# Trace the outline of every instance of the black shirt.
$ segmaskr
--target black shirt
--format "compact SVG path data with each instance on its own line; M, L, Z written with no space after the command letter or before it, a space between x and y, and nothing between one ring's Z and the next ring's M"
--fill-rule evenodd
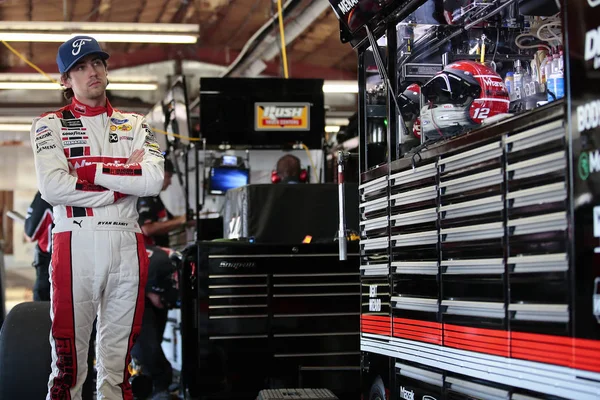
M52 249L52 236L51 232L53 225L53 209L51 205L42 199L40 191L38 191L28 209L25 221L25 232L28 237L37 242L36 246L36 250L46 253L51 253Z
M159 196L154 197L142 197L138 199L137 208L139 215L139 219L138 221L141 226L148 223L157 222L161 222L169 220L173 218L164 205ZM167 232L166 234L156 235L149 237L145 236L145 241L146 245L154 245L164 247L169 247L169 236Z

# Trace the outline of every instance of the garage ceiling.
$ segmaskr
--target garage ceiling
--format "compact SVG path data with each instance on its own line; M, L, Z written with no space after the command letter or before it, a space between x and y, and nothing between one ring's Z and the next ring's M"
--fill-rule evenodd
M190 60L225 66L232 63L252 35L264 25L277 11L277 4L270 0L90 0L0 0L0 18L4 21L72 21L109 22L175 23L198 24L200 28L199 41L192 45L156 45L117 43L108 43L103 45L111 55L110 68L115 69L131 67L170 60ZM340 42L338 21L330 7L326 8L287 48L290 77L334 79L356 79L356 56L351 47ZM26 43L14 42L10 44L46 72L56 72L55 58L58 43ZM0 72L32 72L31 67L0 45ZM278 56L267 64L267 68L262 72L266 75L280 76L281 67ZM285 24L293 22L289 17Z

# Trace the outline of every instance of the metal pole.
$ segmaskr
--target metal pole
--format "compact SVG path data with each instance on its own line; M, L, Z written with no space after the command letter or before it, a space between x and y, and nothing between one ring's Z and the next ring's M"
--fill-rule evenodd
M185 193L186 215L188 220L189 220L191 208L190 205L189 182L190 184L189 161L189 154L190 150L195 145L191 144L184 147L184 157L185 179Z
M338 151L338 195L339 217L339 230L338 234L339 248L339 260L343 261L347 260L347 248L346 227L345 204L345 196L344 191L345 187L344 176L344 169L345 155L343 151Z

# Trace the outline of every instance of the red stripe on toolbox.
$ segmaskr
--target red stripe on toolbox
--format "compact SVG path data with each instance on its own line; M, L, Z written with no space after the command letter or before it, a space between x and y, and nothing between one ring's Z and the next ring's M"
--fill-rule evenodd
M504 345L489 344L489 343L474 341L476 340L462 339L448 338L444 337L444 345L453 344L459 346L463 346L471 348L478 348L480 352L488 353L491 351L493 351L495 355L497 351L505 356L509 356L509 347L508 342Z
M437 335L421 334L411 331L404 331L396 330L392 333L394 337L400 337L425 342L432 343L440 345L442 344L442 340L441 335Z
M394 327L394 331L399 330L403 330L416 332L421 333L426 333L434 335L441 335L442 333L441 329L428 328L418 327L412 325L396 324L396 323L392 326Z
M448 330L470 334L476 335L495 336L495 337L508 338L509 336L509 331L504 331L488 329L460 326L449 324L443 324L444 330Z
M441 323L425 321L408 319L393 317L393 322L396 323L401 323L411 325L441 329L442 325Z
M484 353L496 355L506 357L508 356L508 351L500 351L492 349L483 349L479 347L462 344L460 344L452 342L447 342L446 341L445 346L450 347L477 352L480 353Z
M508 338L503 338L493 337L482 335L476 335L460 333L455 332L446 330L444 330L444 338L458 339L476 342L480 342L490 344L502 346L508 346L509 342Z

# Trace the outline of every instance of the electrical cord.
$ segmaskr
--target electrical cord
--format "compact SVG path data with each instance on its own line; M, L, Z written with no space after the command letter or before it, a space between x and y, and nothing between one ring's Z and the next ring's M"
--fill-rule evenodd
M242 49L238 56L227 68L219 77L228 77L246 58L248 53L254 49L258 45L257 42L262 38L268 34L270 27L273 22L271 17L271 20L267 21L246 43ZM301 0L287 0L282 7L284 12L292 12L301 2Z
M2 39L2 44L10 51L32 68L45 77L54 83L59 84L59 82L54 79L42 70L36 65L30 61L24 56L5 41L3 40Z
M497 38L494 50L494 53L492 58L492 62L494 62L497 54L499 44L500 34L500 28L497 28Z
M319 178L317 174L317 169L316 171L315 165L313 161L312 156L308 147L308 146L303 143L300 143L300 145L304 148L307 153L309 160L312 169L316 179L315 183L317 183L319 182Z
M282 60L284 72L284 78L288 79L289 75L288 73L287 56L285 40L285 31L284 27L282 9L282 5L281 0L277 0L278 12L279 25L280 33L281 46Z
M525 45L521 44L520 41L521 38L526 37L533 36L532 34L528 33L524 33L519 35L515 38L515 45L520 48L523 49L537 49L541 47L545 48L548 52L551 52L551 48L547 45L545 44Z

